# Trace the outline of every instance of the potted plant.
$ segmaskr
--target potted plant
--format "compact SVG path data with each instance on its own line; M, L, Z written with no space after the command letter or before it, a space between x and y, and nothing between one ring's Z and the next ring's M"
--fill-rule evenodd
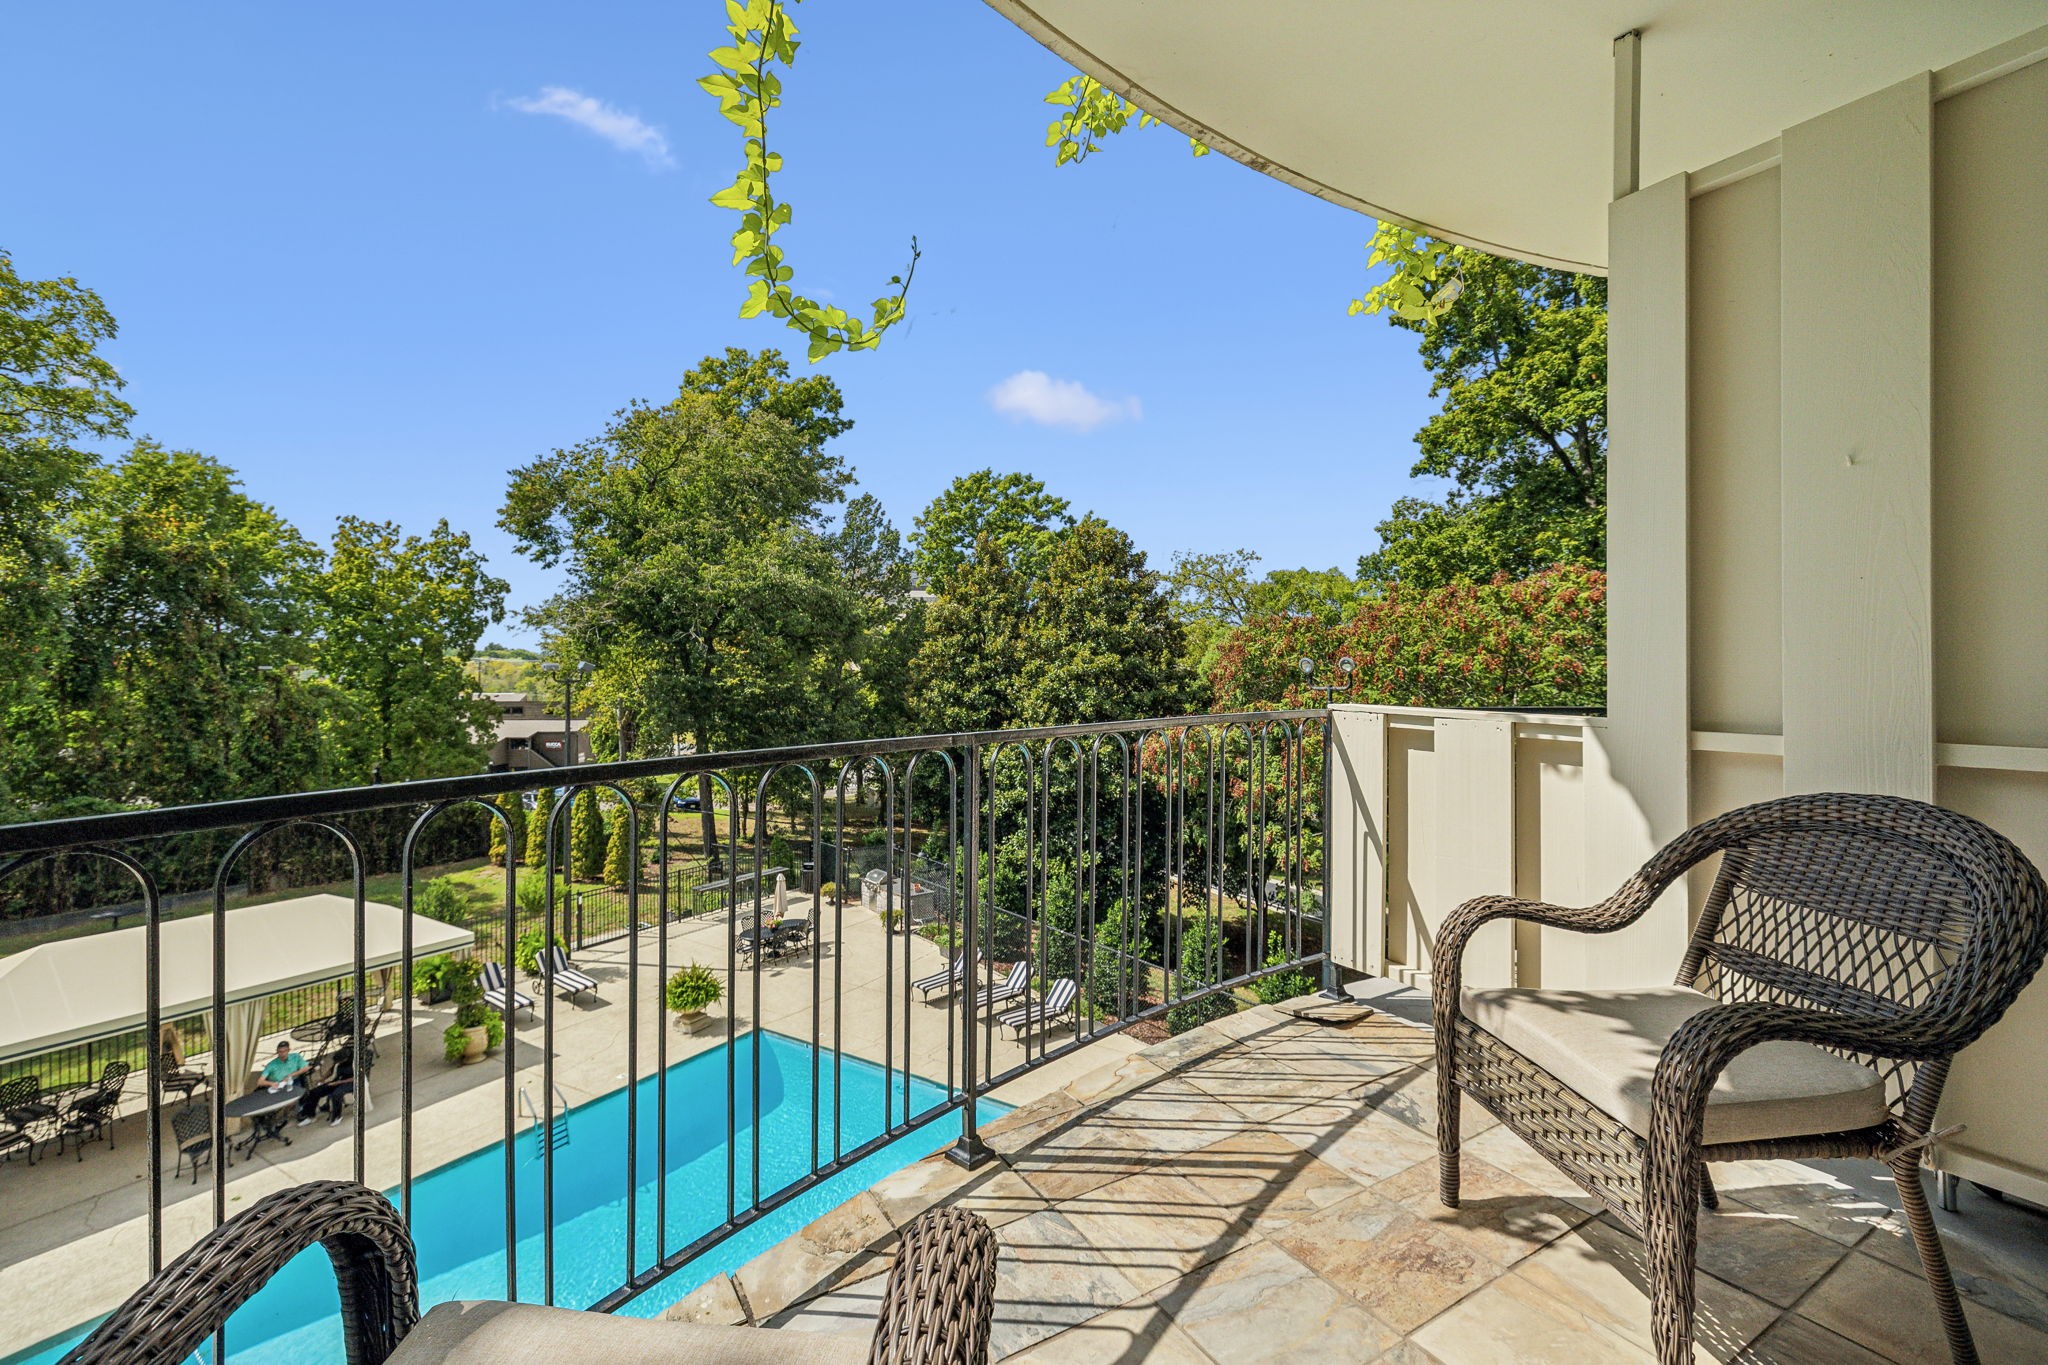
M450 993L456 1004L456 1021L444 1032L444 1054L451 1063L466 1065L481 1060L488 1050L502 1043L504 1026L501 1015L484 1002L480 981L482 964L473 958L450 962L445 974Z
M693 962L675 973L665 982L664 995L667 1008L677 1016L677 1025L686 1032L694 1034L706 1026L708 1020L707 1007L718 1002L723 997L723 986L717 975L709 968Z
M443 954L421 959L414 964L412 982L416 998L421 1005L428 1006L448 1001L452 997L447 973L454 964L452 956Z

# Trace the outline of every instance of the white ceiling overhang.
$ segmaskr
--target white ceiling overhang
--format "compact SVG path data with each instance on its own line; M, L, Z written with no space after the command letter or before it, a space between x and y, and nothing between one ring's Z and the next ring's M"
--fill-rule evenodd
M1254 168L1336 203L1487 250L1559 267L1602 271L1606 262L1606 208L1613 190L1613 39L1630 30L1641 31L1641 184L1708 165L1775 137L1782 130L1925 70L1939 69L2048 23L2048 0L1413 0L987 0L996 9L1063 58L1170 124Z

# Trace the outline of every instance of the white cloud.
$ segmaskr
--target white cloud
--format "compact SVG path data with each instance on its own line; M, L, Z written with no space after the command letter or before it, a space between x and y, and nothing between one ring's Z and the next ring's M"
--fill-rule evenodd
M1109 400L1092 392L1078 381L1054 379L1041 370L1023 370L1008 377L989 390L987 397L994 410L1012 418L1085 433L1109 421L1142 418L1142 407L1137 397Z
M639 153L651 168L666 169L675 166L666 138L661 129L603 101L570 88L547 86L536 96L520 96L508 101L510 107L524 113L558 117L594 133L619 150Z

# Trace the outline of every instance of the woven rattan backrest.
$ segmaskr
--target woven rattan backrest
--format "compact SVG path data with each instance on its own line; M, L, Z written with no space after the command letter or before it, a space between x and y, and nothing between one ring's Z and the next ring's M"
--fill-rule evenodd
M1826 1011L1909 1020L1925 1061L1941 1061L1982 1032L2009 1006L2048 950L2048 917L2039 874L2007 840L1972 819L1924 803L1869 795L1823 794L1763 803L1710 822L1724 860L1695 932L1682 979L1729 1002L1764 1001ZM1899 1107L1914 1083L1915 1064L1901 1058L1863 1057L1885 1076L1889 1101Z

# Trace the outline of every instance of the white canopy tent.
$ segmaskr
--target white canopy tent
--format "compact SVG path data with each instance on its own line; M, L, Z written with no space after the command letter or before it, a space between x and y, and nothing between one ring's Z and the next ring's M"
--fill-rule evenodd
M141 926L46 943L0 959L0 1063L142 1028L146 1022L145 963L147 930ZM225 915L225 994L229 1024L216 1060L222 1077L244 1076L252 1065L261 1034L262 1000L279 992L352 974L355 965L354 902L344 895L320 894L232 910ZM172 1020L212 1008L215 916L201 914L162 923L159 934L162 1019ZM404 911L387 903L364 903L364 970L388 969L401 961ZM469 930L413 915L415 958L471 947L475 937Z

